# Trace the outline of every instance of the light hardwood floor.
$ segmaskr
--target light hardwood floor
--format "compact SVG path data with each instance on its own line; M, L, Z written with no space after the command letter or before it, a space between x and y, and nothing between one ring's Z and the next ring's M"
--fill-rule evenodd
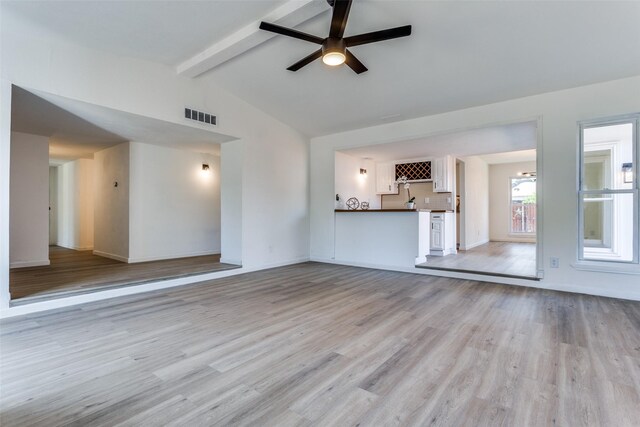
M486 273L492 273L496 275L512 277L536 278L536 243L490 242L466 251L460 251L456 254L441 257L433 256L427 256L427 262L417 266L441 270L468 271Z
M1 322L0 421L1 426L91 426L328 425L573 426L633 426L640 421L640 303L527 288L314 263L304 264L236 276L191 286L126 297Z
M220 254L130 264L94 255L91 251L78 251L51 245L49 252L51 265L35 267L10 269L10 292L13 300L20 299L19 304L57 297L74 295L117 287L128 286L161 279L169 279L239 267L235 265L220 263Z

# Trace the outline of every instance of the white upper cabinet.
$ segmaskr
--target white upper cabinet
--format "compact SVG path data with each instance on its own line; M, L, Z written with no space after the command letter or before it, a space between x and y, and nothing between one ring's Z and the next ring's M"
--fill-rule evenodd
M395 163L376 163L376 194L397 194L397 185L395 182Z
M452 156L447 155L447 156L440 158L433 159L432 168L433 188L434 192L452 192L454 183L454 168Z

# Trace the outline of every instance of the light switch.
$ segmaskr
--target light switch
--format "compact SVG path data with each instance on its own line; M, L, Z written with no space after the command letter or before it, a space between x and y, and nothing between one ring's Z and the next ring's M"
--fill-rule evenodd
M424 200L424 202L428 204L430 202L430 198L429 197L425 197Z

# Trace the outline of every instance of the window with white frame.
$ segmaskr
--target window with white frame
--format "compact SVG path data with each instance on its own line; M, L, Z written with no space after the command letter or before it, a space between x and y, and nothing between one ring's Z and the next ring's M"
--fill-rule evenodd
M525 172L516 177L510 177L510 202L509 206L510 212L510 233L515 234L524 234L533 235L536 231L536 176L535 172Z
M637 169L638 159L638 126L640 115L630 115L625 117L580 123L579 130L580 149L579 194L579 260L602 262L612 262L638 264L638 208L639 210Z

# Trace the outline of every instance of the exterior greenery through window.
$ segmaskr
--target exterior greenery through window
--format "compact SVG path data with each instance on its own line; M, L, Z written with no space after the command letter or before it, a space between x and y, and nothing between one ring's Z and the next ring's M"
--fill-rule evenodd
M519 176L510 178L510 232L518 234L535 234L536 230L536 176Z

